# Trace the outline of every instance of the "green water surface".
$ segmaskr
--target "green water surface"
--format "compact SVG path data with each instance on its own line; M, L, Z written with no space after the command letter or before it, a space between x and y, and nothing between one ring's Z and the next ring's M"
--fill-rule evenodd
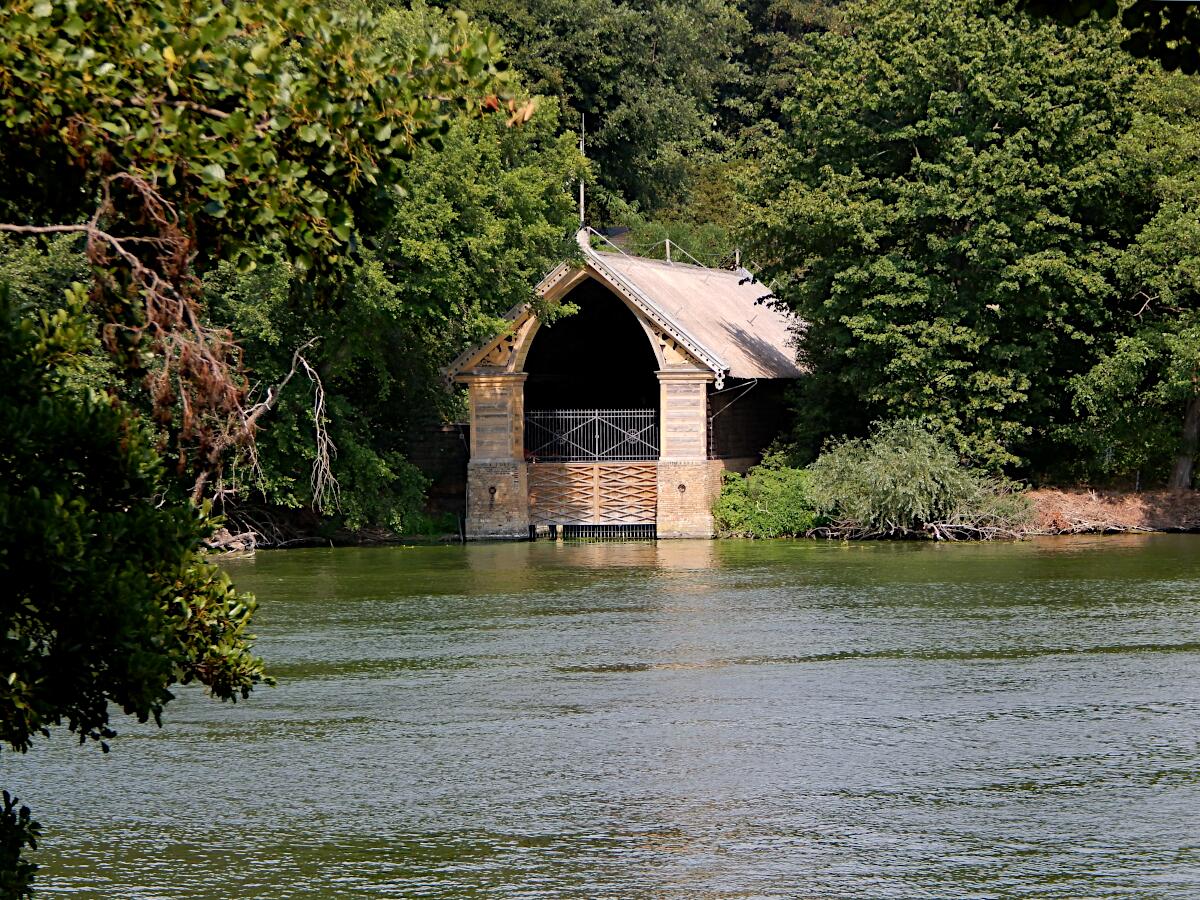
M715 898L1200 897L1200 536L1066 538L994 545L683 542L573 545L531 544L265 552L228 566L240 585L258 592L260 646L280 684L232 707L182 689L161 730L123 721L109 756L59 735L23 757L0 756L3 783L32 805L46 828L39 895L108 898Z

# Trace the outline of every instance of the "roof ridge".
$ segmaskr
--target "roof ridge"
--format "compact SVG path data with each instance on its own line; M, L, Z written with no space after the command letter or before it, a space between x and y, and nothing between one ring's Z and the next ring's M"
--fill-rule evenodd
M664 266L674 269L691 269L706 273L724 274L731 275L736 274L734 271L718 267L714 267L676 260L668 260L622 253L624 254L603 254L604 257L622 258L640 263L647 263Z

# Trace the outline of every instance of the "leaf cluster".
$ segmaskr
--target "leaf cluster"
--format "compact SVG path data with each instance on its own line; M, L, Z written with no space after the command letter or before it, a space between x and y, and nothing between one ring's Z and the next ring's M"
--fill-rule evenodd
M832 442L808 470L810 477L809 494L813 508L830 520L829 532L850 537L900 537L916 535L939 538L1015 536L1029 519L1030 505L1006 483L967 469L949 445L924 424L914 419L879 423L868 438Z
M719 533L725 536L762 538L793 537L805 534L822 522L810 496L811 476L807 470L789 467L780 456L767 456L760 465L753 467L743 476L733 473L725 473L721 492L713 508L714 522Z
M345 13L313 0L215 0L198 5L173 1L149 4L127 0L17 0L0 8L0 169L31 169L30 192L56 180L64 168L79 170L87 179L120 171L148 182L195 232L195 248L207 258L252 258L265 247L285 247L294 265L303 270L335 262L349 247L355 222L355 202L364 188L393 181L395 166L417 146L443 135L462 109L478 108L502 83L497 34L472 28L462 16L397 58L374 38L375 20L364 12ZM37 202L28 202L27 217L40 219ZM75 198L86 209L86 194Z
M199 681L220 699L236 699L267 679L246 630L256 602L233 588L226 576L196 550L217 523L188 504L165 503L163 473L152 435L124 403L81 382L77 371L97 340L84 311L86 290L75 284L60 309L24 316L7 287L0 294L0 578L6 587L0 600L0 739L16 750L27 750L33 737L64 721L82 740L111 738L110 704L142 721L159 718L174 682Z
M37 866L22 856L24 849L36 850L41 834L40 824L32 819L31 811L28 806L18 805L18 799L5 790L0 794L3 804L0 814L0 898L7 900L22 900L34 896L32 886Z

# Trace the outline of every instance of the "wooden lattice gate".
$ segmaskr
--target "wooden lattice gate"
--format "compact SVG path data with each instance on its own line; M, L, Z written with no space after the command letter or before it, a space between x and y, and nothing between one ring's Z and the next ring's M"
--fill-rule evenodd
M531 463L528 468L530 520L533 526L654 526L657 512L657 464L653 462L632 462L589 462Z

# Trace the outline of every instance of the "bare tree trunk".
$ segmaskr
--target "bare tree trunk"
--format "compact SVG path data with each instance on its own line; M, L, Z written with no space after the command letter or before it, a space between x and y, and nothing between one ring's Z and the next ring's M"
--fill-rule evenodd
M1180 449L1170 477L1169 487L1174 490L1191 488L1196 457L1200 447L1200 396L1194 396L1187 402Z

